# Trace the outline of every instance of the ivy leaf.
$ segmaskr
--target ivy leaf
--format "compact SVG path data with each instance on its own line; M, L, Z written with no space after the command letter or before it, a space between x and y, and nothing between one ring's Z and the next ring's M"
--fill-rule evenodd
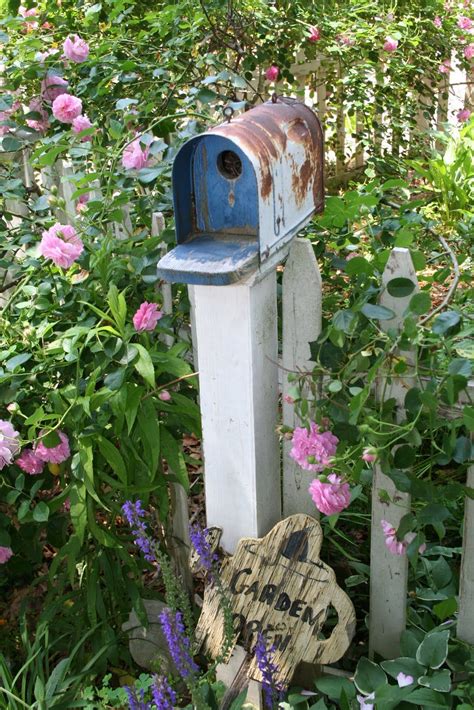
M444 669L430 676L425 675L418 678L419 685L430 688L433 690L448 693L451 689L451 674L448 669Z
M37 522L46 522L49 517L49 507L44 501L40 501L35 507L33 511L33 519Z

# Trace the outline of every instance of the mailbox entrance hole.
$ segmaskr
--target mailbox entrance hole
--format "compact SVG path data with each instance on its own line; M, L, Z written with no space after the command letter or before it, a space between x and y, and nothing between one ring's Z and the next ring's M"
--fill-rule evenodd
M217 167L221 175L227 179L234 180L238 178L242 173L242 162L239 156L234 151L226 150L220 153L217 157Z

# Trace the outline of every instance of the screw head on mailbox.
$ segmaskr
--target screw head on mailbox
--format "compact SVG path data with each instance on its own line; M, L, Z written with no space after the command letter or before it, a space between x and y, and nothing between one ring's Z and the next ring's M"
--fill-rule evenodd
M323 132L318 118L309 107L293 99L280 98L260 105L230 121L210 129L186 142L179 151L173 164L173 184L177 245L158 262L158 276L166 281L202 285L225 285L238 282L257 271L266 273L286 257L292 239L314 214L322 211L324 202L323 159Z

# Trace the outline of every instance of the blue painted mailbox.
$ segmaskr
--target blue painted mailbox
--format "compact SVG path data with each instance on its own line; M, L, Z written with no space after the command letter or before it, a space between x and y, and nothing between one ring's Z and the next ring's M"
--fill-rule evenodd
M279 98L261 105L188 141L177 154L173 168L173 183L177 246L163 257L158 264L158 275L163 279L172 282L206 285L224 285L237 282L259 268L263 273L271 269L286 256L291 240L316 212L322 211L324 199L323 168L323 135L319 120L310 108L295 100Z

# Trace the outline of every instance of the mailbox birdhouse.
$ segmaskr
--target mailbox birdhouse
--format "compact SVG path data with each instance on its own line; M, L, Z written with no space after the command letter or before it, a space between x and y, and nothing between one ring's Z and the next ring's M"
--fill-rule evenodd
M310 108L293 99L279 98L261 105L188 141L179 151L174 161L173 174L174 204L178 245L161 259L158 265L158 275L166 281L202 285L224 285L237 282L252 272L269 270L286 256L291 240L316 212L322 211L324 199L323 172L323 134L319 120Z

